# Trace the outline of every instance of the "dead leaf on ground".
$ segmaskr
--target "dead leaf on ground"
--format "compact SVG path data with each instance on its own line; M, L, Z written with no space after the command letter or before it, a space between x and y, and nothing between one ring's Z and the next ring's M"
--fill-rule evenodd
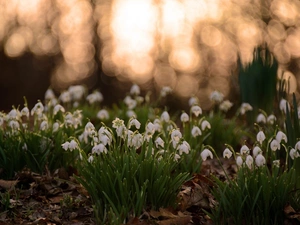
M6 180L0 179L0 187L5 189L8 190L13 188L18 182L18 180Z

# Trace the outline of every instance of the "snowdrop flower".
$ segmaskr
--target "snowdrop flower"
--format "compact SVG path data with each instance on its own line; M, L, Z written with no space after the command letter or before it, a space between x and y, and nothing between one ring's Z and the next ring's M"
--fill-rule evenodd
M174 159L174 161L179 162L177 161L181 158L179 154L175 154Z
M228 100L223 101L219 106L219 109L222 111L227 112L233 105L233 103Z
M261 145L262 143L265 139L266 138L264 132L263 131L259 131L257 134L256 139Z
M61 145L64 150L67 151L69 148L70 142L67 141Z
M227 159L231 158L232 154L232 153L229 148L226 148L223 152L223 158L229 158Z
M146 139L148 143L151 137L152 139L152 137L155 132L155 126L152 122L148 122L146 126L145 137L144 135L145 141Z
M82 142L86 144L88 143L88 137L89 137L87 132L86 131L82 131L84 132L80 135L79 136L78 138L80 142Z
M127 105L128 109L134 109L136 107L137 103L137 101L133 99L129 96L126 96L124 100L124 103Z
M128 110L126 113L127 117L131 118L132 117L137 117L136 113L132 110Z
M298 150L300 150L300 141L298 141L295 145L295 149Z
M135 126L137 128L135 129L140 129L141 124L137 119L133 118L132 117L129 121L129 129L131 126Z
M259 146L255 146L253 149L253 157L256 157L257 155L262 153L262 151L260 147Z
M182 136L181 132L177 129L174 129L171 134L171 138L174 149L179 142L182 137Z
M204 149L201 153L201 157L203 161L206 161L209 156L212 160L213 159L213 155L211 151L207 149Z
M42 103L41 102L37 102L39 103L36 103L34 107L33 107L31 111L31 115L35 115L35 114L39 116L40 115L44 112L44 107Z
M49 126L48 125L48 121L45 120L41 122L40 126L40 130L43 131L47 130Z
M94 158L91 154L88 159L88 162L91 163L93 162Z
M273 163L273 165L279 168L280 166L280 160L274 160Z
M103 100L103 95L98 91L94 91L93 93L89 94L86 98L86 100L90 103L88 104L93 104L97 102L102 102Z
M267 120L264 114L262 113L260 113L257 117L256 121L257 123L261 123L265 124L267 121Z
M249 169L251 169L253 164L253 157L251 155L247 155L246 160L246 165L247 165Z
M289 112L290 110L290 106L287 100L283 99L282 98L279 104L279 107L281 111L283 111L286 115L286 104L288 107Z
M240 108L240 114L243 115L248 111L252 111L253 110L252 106L248 103L242 103L241 107Z
M17 130L21 127L20 126L19 122L15 120L10 120L12 121L9 121L8 125L11 129L16 131Z
M266 161L265 157L261 154L258 154L255 159L255 162L257 167L261 167L261 166L265 165Z
M141 147L143 143L143 138L142 134L138 133L133 133L132 137L131 138L131 146L135 147L137 149Z
M7 115L7 120L19 120L21 115L19 111L15 109L12 109Z
M83 94L84 95L86 90L84 86L82 85L73 85L75 86L71 86L68 88L68 92L69 92L71 97L73 101L79 101L83 98Z
M46 90L44 98L46 99L44 100L50 100L55 98L55 95L52 89L51 90L50 88Z
M104 144L101 143L96 145L92 148L92 153L96 153L97 155L101 155L99 154L103 153L107 154L107 149Z
M195 126L194 125L191 131L192 136L195 137L203 135L202 134L202 133L199 127Z
M4 123L4 119L1 113L0 114L0 125L1 127Z
M159 119L155 119L153 122L155 129L155 131L160 132L162 129L162 125L160 120Z
M190 145L185 141L184 141L180 144L179 144L177 148L179 152L179 155L182 155L182 153L189 154L190 149Z
M275 115L272 114L267 117L267 122L272 125L273 125L276 120L276 119Z
M20 112L22 116L27 116L25 117L29 118L29 113L30 115L28 107L24 107L21 111L22 112Z
M82 116L82 110L75 110L73 113L72 117L73 119L73 125L75 129L80 125L81 127L82 123L83 114Z
M59 97L60 101L64 103L68 103L71 102L71 95L69 91L63 91L60 95Z
M73 115L69 112L67 112L64 119L64 123L66 127L70 127L74 126L73 121L74 123Z
M215 103L219 103L223 101L224 95L218 91L213 91L210 96L210 100Z
M137 84L133 84L131 87L130 92L131 95L139 95L140 93L140 88Z
M160 96L162 97L165 97L170 93L172 92L172 88L168 86L164 86L164 88L163 86L160 92Z
M285 135L282 131L278 131L276 135L276 139L280 144L282 140L284 140L286 144L287 142L287 138L286 133Z
M168 112L166 111L164 111L161 115L161 121L166 122L166 123L170 121L170 117Z
M293 161L294 159L299 157L300 155L298 151L296 149L292 148L289 153L290 156Z
M275 139L274 138L270 144L270 148L271 146L272 151L275 151L280 149L280 143Z
M203 131L207 129L211 129L211 125L210 124L207 120L203 120L201 124L201 130Z
M85 131L87 132L89 136L91 136L95 134L95 129L94 125L90 122L88 122L85 127Z
M25 142L23 146L22 145L22 150L27 151L28 149L27 144Z
M164 141L159 137L157 138L156 138L155 142L156 148L159 148L159 146L163 148L164 148Z
M250 149L247 147L249 146L243 145L240 150L240 154L243 155L249 154Z
M107 110L103 109L99 111L98 110L97 117L98 118L101 120L108 120L109 118L109 114Z
M189 104L189 106L197 105L199 102L198 98L196 97L191 97L188 102Z
M187 113L183 112L181 115L180 119L182 123L188 122L189 120L189 115Z
M201 114L202 114L202 109L197 105L193 105L191 108L191 112L197 117Z
M69 150L72 151L78 148L78 144L75 140L71 140L68 147Z
M60 126L61 125L57 122L56 122L54 123L53 123L52 127L52 131L53 133L57 132Z
M65 111L64 107L59 104L55 105L55 106L53 110L53 115L55 115L60 111L64 113Z
M241 156L237 156L236 161L237 166L241 167L243 163L243 160Z

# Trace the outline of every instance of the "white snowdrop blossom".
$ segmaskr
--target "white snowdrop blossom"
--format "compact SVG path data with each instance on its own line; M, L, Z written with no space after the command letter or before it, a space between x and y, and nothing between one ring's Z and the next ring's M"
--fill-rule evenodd
M28 107L24 107L21 111L21 113L20 111L21 115L26 117L29 118L29 113L30 115Z
M140 129L141 123L135 118L131 118L129 121L129 129L131 126L135 126L136 129Z
M126 96L124 100L124 103L127 105L128 109L132 109L131 110L135 108L137 105L137 101L131 98L131 96Z
M236 161L237 166L241 167L243 164L243 160L241 156L237 156Z
M187 113L183 112L181 115L180 119L182 123L188 122L189 120L189 115Z
M162 128L162 125L160 119L158 119L158 118L153 121L153 122L155 129L155 131L160 132L161 132Z
M298 141L295 145L295 149L298 150L300 150L300 141Z
M276 139L280 144L283 139L286 144L287 142L287 138L286 134L281 131L278 131L276 135Z
M259 146L255 146L253 149L253 157L256 157L257 155L262 153L262 151L260 147Z
M87 96L86 99L89 103L89 104L93 104L97 102L99 102L99 103L103 101L103 97L102 93L96 90L97 91L95 91Z
M227 148L223 151L223 158L229 158L227 159L231 158L231 157L233 153L229 150L231 149Z
M70 94L72 100L75 101L80 101L83 97L85 93L86 89L83 85L73 85L75 86L70 86L68 89L68 91Z
M65 114L64 123L66 127L70 127L74 126L74 122L73 115L69 112L68 112Z
M217 91L213 91L210 96L210 100L215 103L219 103L223 101L224 96L221 92Z
M88 159L88 162L91 163L93 162L94 158L91 154Z
M265 158L262 154L258 154L255 159L255 163L257 167L260 167L266 164L266 159Z
M1 127L4 123L4 120L3 115L2 117L0 113L0 125Z
M240 108L240 114L243 115L248 111L252 111L253 110L252 106L248 103L242 103L241 107Z
M204 131L207 129L211 129L211 125L210 124L207 120L203 120L201 123L201 130Z
M67 141L61 145L64 150L67 151L69 148L70 143L71 142Z
M163 142L162 138L158 137L159 138L156 138L155 142L156 148L159 148L159 146L163 148L164 148L164 140Z
M179 154L175 154L174 157L174 161L177 162L179 162L177 161L181 158ZM162 158L161 157L161 159L162 159Z
M128 110L126 113L127 117L131 118L132 117L137 117L136 113L132 110Z
M261 145L262 143L265 139L266 137L263 131L259 131L256 136L256 139Z
M139 95L140 93L140 88L137 84L133 84L131 87L130 92L131 95Z
M46 99L44 100L51 100L55 98L55 95L52 89L51 90L50 88L46 90L44 98Z
M193 105L191 108L191 112L197 117L202 114L202 108L201 110L200 106L196 105Z
M96 153L97 155L101 155L99 154L103 153L107 154L107 149L104 144L100 143L96 145L92 148L92 152L93 154Z
M290 105L286 99L281 99L280 104L279 102L279 107L281 111L283 111L286 115L286 107L287 105L289 112L290 110Z
M280 160L273 160L273 162L272 162L274 166L279 168L280 166Z
M219 109L224 112L228 112L226 111L230 110L233 105L233 103L228 100L223 101L219 106Z
M64 103L68 103L71 102L71 95L69 91L63 91L60 95L59 97L60 101Z
M191 131L192 136L195 137L203 135L202 134L202 133L199 127L197 126L193 126L192 130Z
M275 115L272 114L267 117L267 122L272 125L275 123L276 119Z
M256 121L257 123L261 123L265 124L267 121L267 120L266 116L262 113L261 113L257 116Z
M54 106L56 107L53 108L53 115L55 115L60 111L64 113L65 111L64 107L62 105L58 104Z
M72 117L73 119L73 125L75 129L80 125L82 125L82 120L83 116L82 114L82 110L75 110L73 113Z
M8 126L13 130L15 131L19 129L20 127L20 126L19 122L15 120L12 120L8 122Z
M68 147L69 150L72 151L78 148L78 144L75 140L71 140Z
M144 135L145 141L146 139L148 143L151 137L152 139L152 137L155 132L155 126L152 122L148 122L146 126L145 133L145 137Z
M203 161L206 161L209 156L212 160L213 159L213 155L211 151L209 149L205 149L200 153L202 154L200 154Z
M40 116L44 111L44 107L42 103L41 102L37 102L39 103L36 103L34 107L33 107L31 111L31 115L36 115Z
M242 155L246 155L249 154L250 149L249 149L247 145L243 145L240 150L240 154Z
M53 122L52 129L53 134L54 133L58 131L60 126L61 125L57 122L55 122L54 124Z
M280 143L275 139L273 139L270 144L270 147L272 151L275 151L280 149Z
M135 149L137 149L141 147L143 143L143 135L139 133L134 132L132 135L131 140L131 146L135 147Z
M171 138L174 149L175 148L181 139L182 138L182 134L178 129L174 129L171 134Z
M179 152L179 155L182 155L182 153L189 154L190 148L190 144L189 146L188 142L184 141L180 144L179 144L177 148Z
M162 97L165 97L172 92L172 88L168 86L164 86L164 88L163 86L160 92L160 96Z
M95 129L94 125L90 122L87 122L86 126L85 127L85 133L86 131L89 136L93 136L95 133Z
M7 120L19 120L21 115L19 111L15 109L12 109L7 115Z
M166 122L166 123L170 121L170 117L168 112L166 111L165 111L161 114L161 118L160 116L162 122Z
M189 106L197 105L199 102L198 98L196 97L191 97L188 102L189 104Z
M298 151L299 150L297 150L293 148L292 148L289 153L290 156L293 161L294 159L299 157L300 155Z
M101 109L103 110L99 110L97 114L97 118L99 118L101 120L108 120L109 118L109 114L107 110L105 109Z
M247 165L249 169L251 169L253 164L253 157L251 155L247 155L246 160L246 165Z
M48 121L45 120L41 122L40 126L40 130L43 131L47 130L49 128Z

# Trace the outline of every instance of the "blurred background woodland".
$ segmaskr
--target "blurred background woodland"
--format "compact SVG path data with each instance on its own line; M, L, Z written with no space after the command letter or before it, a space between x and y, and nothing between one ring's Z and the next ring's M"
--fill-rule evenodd
M191 95L199 98L201 107L207 109L212 106L209 97L212 91L217 90L233 101L240 101L239 71L241 66L252 62L254 49L258 46L266 48L273 54L278 65L278 76L290 81L290 92L299 92L300 80L300 1L294 0L142 0L0 0L0 110L8 110L13 105L24 105L23 95L28 99L29 106L35 104L38 99L43 100L45 92L49 86L58 93L71 85L84 84L91 90L98 89L103 93L106 105L122 98L132 83L136 83L145 91L151 90L154 95L164 86L171 86L177 104L183 104Z

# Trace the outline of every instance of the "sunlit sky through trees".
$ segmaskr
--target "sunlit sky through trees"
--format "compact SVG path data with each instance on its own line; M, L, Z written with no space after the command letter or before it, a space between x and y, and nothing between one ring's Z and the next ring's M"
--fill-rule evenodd
M177 94L184 97L196 95L200 98L205 98L214 90L219 90L226 95L229 93L232 74L237 68L237 59L239 55L244 63L251 62L254 47L265 43L274 54L279 63L282 70L288 70L289 62L294 61L299 66L300 48L300 1L295 0L141 0L0 0L0 46L8 57L15 58L22 56L26 51L38 56L50 56L63 55L55 63L51 77L51 86L61 89L92 76L98 65L107 76L115 77L120 81L130 81L142 85L153 80L157 88L164 86L171 86ZM296 71L285 72L285 77L291 79L291 91L295 91L300 82Z

